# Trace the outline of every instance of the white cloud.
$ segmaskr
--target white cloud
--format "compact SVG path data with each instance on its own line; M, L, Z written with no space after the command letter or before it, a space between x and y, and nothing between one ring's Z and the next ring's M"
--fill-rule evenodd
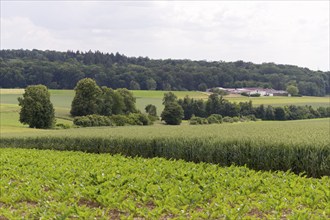
M246 61L259 62L272 62L298 65L315 69L329 70L329 2L278 2L274 1L264 2L238 1L230 2L226 1L190 2L179 1L133 2L59 1L40 1L28 2L16 1L12 2L6 1L1 3L1 48L14 48L68 50L98 50L106 52L117 52L135 56L148 56L152 58L169 58L219 60L232 61L241 59Z

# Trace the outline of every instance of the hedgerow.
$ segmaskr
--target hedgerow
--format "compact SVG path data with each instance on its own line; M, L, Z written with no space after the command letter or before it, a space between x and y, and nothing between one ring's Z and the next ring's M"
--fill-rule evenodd
M150 125L153 123L152 122L147 115L139 113L131 113L127 115L114 115L110 116L94 115L81 116L75 117L73 123L78 126L85 127L109 126L114 126L135 125Z

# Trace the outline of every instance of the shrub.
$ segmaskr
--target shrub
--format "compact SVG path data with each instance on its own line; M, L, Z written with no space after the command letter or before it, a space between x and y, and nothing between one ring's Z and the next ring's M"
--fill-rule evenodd
M104 126L112 126L113 123L112 122L109 117L105 116L95 115L86 115L88 116L83 116L75 117L73 123L78 126L87 127Z
M56 127L62 129L67 129L71 128L71 126L67 124L59 123L58 124L57 122Z
M211 124L217 124L222 123L222 116L218 114L214 114L210 115L207 119L208 123Z
M132 113L127 116L128 118L128 124L133 125L148 125L152 124L150 120L147 115L140 113Z
M232 118L233 122L239 122L240 120L240 118L236 116Z
M208 120L204 118L193 116L192 117L189 122L191 126L192 125L198 125L205 124L209 124Z
M140 113L132 113L128 115L114 115L110 116L92 115L83 116L75 117L73 121L75 125L85 127L107 126L114 126L135 125L148 125L152 124L147 115Z
M113 115L109 117L112 122L113 122L115 126L123 126L127 124L128 124L128 120L127 116L123 115Z
M157 117L157 109L155 105L150 104L146 106L145 109L145 110L148 114L148 115L152 116Z
M163 120L167 123L165 124L174 125L180 125L184 114L182 107L176 102L170 102L166 104L164 109L161 115L162 120Z
M233 123L234 122L233 118L229 117L230 116L226 116L223 118L223 122L229 123Z

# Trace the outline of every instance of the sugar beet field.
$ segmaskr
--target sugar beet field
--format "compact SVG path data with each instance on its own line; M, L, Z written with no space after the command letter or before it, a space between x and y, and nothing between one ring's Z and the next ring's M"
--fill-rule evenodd
M52 130L30 129L18 123L18 107L16 103L18 92L12 91L7 95L1 94L0 151L0 219L238 219L330 219L330 118L295 121L264 121L190 126L187 122L180 126L166 126L159 123L149 126L103 127ZM71 99L67 91L59 91L57 96L53 90L58 123L72 123L68 118L68 104ZM155 93L139 94L140 108L153 101L160 106L162 94ZM279 101L271 98L272 102Z
M24 149L8 149L1 148L1 197L0 202L1 210L0 219L326 219L330 218L329 201L330 179L326 176L319 179L309 178L298 176L290 172L257 172L244 167L220 167L214 164L185 162L181 160L168 160L159 158L145 159L140 157L130 158L117 155L113 156L106 154L92 154L77 152Z

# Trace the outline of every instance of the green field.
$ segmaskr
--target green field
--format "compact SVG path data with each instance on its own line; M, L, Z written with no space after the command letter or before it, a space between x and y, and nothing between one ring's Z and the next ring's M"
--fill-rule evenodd
M74 90L49 90L51 95L51 101L53 104L55 109L55 113L57 118L68 119L70 118L70 113L71 103L73 99L74 95ZM156 105L159 116L164 107L162 103L163 96L166 91L148 91L134 90L133 93L136 98L136 104L137 108L143 112L145 111L145 107L149 104ZM21 96L24 92L24 89L0 89L1 99L1 103L0 101L1 106L9 104L18 105L17 98ZM193 98L200 99L207 99L208 95L200 92L175 91L173 92L179 97L177 98L182 98L187 95Z
M225 99L227 99L232 102L237 102L237 103L241 102L252 101L253 105L260 105L262 104L267 105L278 106L293 105L302 106L306 105L310 105L313 107L319 107L321 106L326 107L330 106L330 96L324 97L314 97L310 96L296 97L278 96L270 97L268 96L256 97L234 96L225 96Z
M296 105L310 105L314 107L322 106L326 107L330 105L330 97L284 97L256 97L234 96L225 96L225 98L232 102L244 102L252 100L252 101L255 106L260 104L277 106L281 106L293 104ZM56 117L64 118L68 118L70 117L69 113L74 95L74 90L49 90L51 95L51 100L55 108L56 112ZM162 111L164 107L162 103L163 96L166 91L152 91L134 90L133 93L136 98L136 104L138 109L144 112L145 106L149 104L153 104L157 107L157 111L159 115ZM1 99L1 105L6 104L18 104L17 98L21 96L24 93L24 89L0 89ZM179 98L183 98L187 95L192 98L197 99L207 99L208 95L207 93L190 91L173 91Z
M295 121L264 121L191 126L187 123L177 126L166 126L158 122L152 126L140 126L75 128L54 130L32 129L19 123L19 109L17 98L25 91L17 89L0 89L1 94L0 113L0 145L0 192L0 219L174 219L330 219L330 149L330 118ZM73 125L69 113L74 93L70 90L50 90L51 98L56 111L57 123ZM329 105L329 97L261 97L252 99L254 104L285 105L289 104L302 105L325 106ZM137 106L142 112L147 104L155 104L160 115L164 91L132 91L137 100ZM187 95L194 98L207 98L206 94L198 92L174 92L180 99ZM228 97L230 101L249 101L249 97ZM307 178L306 175L318 178Z
M18 121L18 117L19 108L17 98L21 96L24 92L24 89L0 89L1 98L0 103L1 108L0 111L1 114L0 133L6 132L27 131L25 126L21 125ZM293 104L298 105L312 105L313 107L326 106L330 106L330 97L256 97L252 98L241 96L226 96L225 98L233 102L243 102L251 100L254 105L258 105L263 104L267 105L280 106ZM69 113L74 95L74 90L49 90L51 95L51 100L54 106L57 123L72 125L72 120ZM164 107L162 104L162 99L165 91L150 91L134 90L133 93L136 98L136 102L137 108L143 112L146 105L151 104L156 105L158 114L159 116ZM192 98L199 99L207 99L208 93L189 91L173 91L180 99L187 95Z
M330 219L329 199L330 178L326 177L319 179L300 177L288 172L256 172L244 167L233 167L222 168L216 165L201 163L197 164L181 161L160 159L126 158L118 155L112 156L105 154L100 155L77 152L66 152L29 150L23 149L0 149L1 192L0 203L1 208L0 219L262 219Z

